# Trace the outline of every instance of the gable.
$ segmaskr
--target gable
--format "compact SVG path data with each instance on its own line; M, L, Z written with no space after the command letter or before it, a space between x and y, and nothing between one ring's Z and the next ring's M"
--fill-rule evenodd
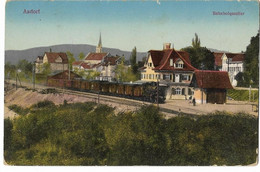
M62 63L62 59L59 55L55 60L56 63Z
M63 52L58 53L52 52L45 52L44 58L43 59L43 63L47 62L48 63L62 63L66 64L68 63L68 59L66 53L61 53Z
M156 70L176 70L191 71L196 70L190 63L189 56L187 52L180 51L176 51L173 49L166 49L161 51L157 51L151 50L150 52L153 63L155 68L153 69ZM178 65L177 69L173 63L175 63L177 59L180 59L182 64L180 68Z

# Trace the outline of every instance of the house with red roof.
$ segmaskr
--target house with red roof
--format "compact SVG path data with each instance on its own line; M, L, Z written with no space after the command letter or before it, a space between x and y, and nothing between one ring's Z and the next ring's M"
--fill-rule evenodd
M188 87L191 81L194 71L197 69L191 65L188 53L183 51L178 51L171 47L171 43L165 43L162 50L150 50L148 53L148 57L145 63L143 68L141 68L141 81L146 82L155 81L153 82L159 81L160 84L168 85L169 88L166 94L166 99L184 99L188 97L188 96L192 96L193 92L192 88Z
M237 85L237 82L235 78L238 73L244 71L244 64L245 54L243 53L214 53L215 59L215 65L218 70L223 71L227 71L229 75L230 80L232 85L235 86Z
M219 71L199 70L194 70L194 75L191 82L189 86L193 88L194 89L194 93L193 97L197 103L201 104L206 103L210 103L223 104L227 101L226 100L227 89L233 89L233 88L230 82L229 76L227 71Z
M107 80L111 81L115 76L115 75L114 71L118 61L121 58L118 56L111 56L111 54L102 52L102 47L101 36L100 34L99 42L96 48L96 52L92 52L88 53L84 59L85 60L79 61L77 61L73 62L72 66L73 70L85 70L83 71L92 70L100 73L100 76L96 78L99 80Z
M51 73L52 72L63 71L68 70L68 61L67 54L62 52L45 52L43 56L38 56L35 62L36 66L36 73L41 73L43 70L43 65L46 64L50 64Z

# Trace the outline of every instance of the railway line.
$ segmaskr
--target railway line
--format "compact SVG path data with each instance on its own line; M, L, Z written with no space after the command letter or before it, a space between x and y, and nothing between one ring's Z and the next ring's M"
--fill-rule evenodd
M60 94L65 94L88 98L97 103L104 102L110 103L114 103L119 105L123 105L128 106L133 108L131 109L137 109L144 105L149 105L153 103L149 102L125 98L123 97L106 95L97 93L81 91L71 90L69 89L52 87L39 84L35 84L35 86L32 85L34 84L23 82L21 82L21 86L18 83L18 87L23 87L24 88L31 89L35 88L36 91L41 92L45 91L48 89L55 89L55 93ZM199 114L203 114L203 111L198 110L194 109L175 106L168 107L170 106L166 104L160 104L159 107L160 112L173 115L192 116ZM16 85L16 81L12 80L11 80L7 82L10 84ZM185 110L189 110L189 113L186 113Z

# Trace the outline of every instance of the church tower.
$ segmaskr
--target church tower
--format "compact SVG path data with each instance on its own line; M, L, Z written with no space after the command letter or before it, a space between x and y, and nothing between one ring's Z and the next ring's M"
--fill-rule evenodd
M96 53L102 53L102 45L101 36L101 32L100 34L99 41L97 46L96 49Z

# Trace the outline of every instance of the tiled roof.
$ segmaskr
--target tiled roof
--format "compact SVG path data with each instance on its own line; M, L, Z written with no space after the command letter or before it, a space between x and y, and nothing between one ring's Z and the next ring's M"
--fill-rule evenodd
M55 60L59 57L63 58L62 59L62 63L68 63L68 59L66 53L60 52L61 53L51 52L45 52L46 55L48 59L49 64L50 63L56 63Z
M75 61L71 64L74 66L78 66L82 64L84 62L82 61Z
M230 82L229 75L228 77L228 72L224 71L218 71L200 70L195 70L193 81L196 81L196 85L200 88L205 88L210 89L208 88L225 89L231 89L233 88Z
M105 57L104 62L102 65L108 65L108 64L112 65L116 65L116 61L121 57L115 56L117 57Z
M85 69L91 69L91 66L87 63L81 63L81 65L79 65Z
M108 53L89 53L85 59L86 60L100 60L101 62L102 59L108 55Z
M218 53L214 52L213 54L215 59L215 65L218 66L222 66L222 59L221 59L224 53Z
M242 53L214 53L215 61L215 65L218 66L222 66L222 59L221 59L223 55L224 54L229 58L232 59L231 62L243 62L245 57L245 54Z
M232 61L244 61L244 58L245 54L241 53L225 53L228 58L232 58Z
M190 71L197 70L191 64L189 59L189 55L187 52L181 51L177 51L173 49L166 49L164 50L159 51L157 50L150 50L149 52L151 55L152 60L155 68L153 69L156 70L173 70L186 71ZM174 66L170 66L170 59L173 59L173 63L177 61L177 59L181 59L183 61L184 65L184 67L182 68L174 68Z

